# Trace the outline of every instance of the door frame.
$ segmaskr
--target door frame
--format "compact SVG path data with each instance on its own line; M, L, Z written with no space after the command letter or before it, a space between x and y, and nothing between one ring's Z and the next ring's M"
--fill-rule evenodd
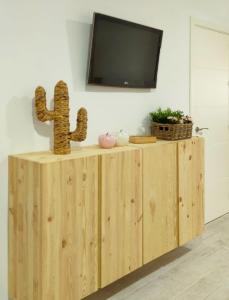
M194 28L197 27L215 32L229 36L229 26L224 24L218 24L212 23L208 21L199 19L194 17L190 17L190 34L189 57L189 65L190 63L189 72L189 112L192 117L193 110L192 101L193 100L192 95L193 87L192 83L193 73L193 47L193 36ZM228 214L228 211L227 213L224 214Z
M208 21L199 19L194 17L190 17L190 36L189 55L189 81L189 114L192 115L192 71L192 66L193 56L192 58L193 53L192 49L193 41L193 31L195 27L199 27L204 29L214 31L219 33L224 34L229 36L229 26L224 25L222 24L218 24L212 23Z

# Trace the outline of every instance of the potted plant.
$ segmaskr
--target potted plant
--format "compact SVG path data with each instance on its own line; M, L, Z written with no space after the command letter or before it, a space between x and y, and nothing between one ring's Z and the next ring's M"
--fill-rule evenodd
M175 140L191 138L192 136L192 130L193 124L192 119L190 116L184 115L183 111L178 110L174 111L169 108L163 110L159 107L157 110L150 113L150 114L152 121L152 125L151 129L152 135L153 135L160 139L171 140Z

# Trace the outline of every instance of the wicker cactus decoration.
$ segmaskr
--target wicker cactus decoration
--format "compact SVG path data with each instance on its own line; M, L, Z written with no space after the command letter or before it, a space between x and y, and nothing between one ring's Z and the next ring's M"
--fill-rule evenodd
M35 91L35 103L37 116L39 120L43 122L48 121L54 121L54 154L68 154L71 152L70 145L70 141L82 141L86 139L87 131L87 112L85 108L80 108L77 115L77 126L74 132L70 132L69 113L69 101L68 88L66 82L60 81L55 85L54 98L54 110L50 112L47 108L46 103L46 93L43 87L37 87Z

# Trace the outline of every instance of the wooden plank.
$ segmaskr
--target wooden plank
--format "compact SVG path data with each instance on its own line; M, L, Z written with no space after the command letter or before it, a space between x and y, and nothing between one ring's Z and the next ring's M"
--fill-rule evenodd
M42 165L42 224L42 264L43 276L42 299L47 299L60 300L64 299L73 300L78 300L94 292L98 289L98 157L94 156Z
M158 257L174 249L178 246L178 212L177 189L177 147L175 143L168 143L155 147L147 147L143 148L143 216L143 250L144 248L143 259L145 264Z
M9 245L8 257L9 261L8 266L9 270L8 271L8 286L9 296L12 300L16 299L17 291L17 283L16 279L17 269L17 238L16 240L17 232L17 226L16 203L15 195L16 191L16 183L17 181L15 172L16 162L15 164L16 160L15 158L9 158L8 165L8 180L9 184L8 193L8 203L9 201L8 208L8 224L9 230L8 237L9 235L8 242L8 247Z
M204 139L196 137L189 140L180 142L178 144L178 156L179 164L178 162L179 184L179 245L183 245L197 236L202 233L204 226Z
M41 164L56 162L75 159L80 158L105 154L110 154L120 152L131 151L135 149L132 144L131 145L116 147L109 149L100 148L98 145L90 145L92 146L80 147L76 147L71 149L71 153L67 155L56 155L49 151L36 152L20 154L13 155L13 157L40 163Z
M143 144L152 143L156 143L157 139L156 137L152 136L130 136L129 138L129 142L135 144Z
M40 192L39 188L40 182L40 165L10 157L9 160L9 297L13 300L40 300L41 296L40 292L41 290L40 243L41 238L40 225Z
M102 240L101 251L101 286L103 287L133 271L142 266L142 173L141 150L135 149L136 150L102 155L101 160L101 236Z

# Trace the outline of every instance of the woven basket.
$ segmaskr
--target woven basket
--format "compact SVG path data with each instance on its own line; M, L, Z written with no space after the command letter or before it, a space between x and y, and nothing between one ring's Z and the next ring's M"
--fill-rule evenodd
M152 122L152 126L151 129L152 135L157 137L158 139L169 140L177 140L191 138L192 136L192 129L193 125L192 123L184 124L164 124L160 123Z

